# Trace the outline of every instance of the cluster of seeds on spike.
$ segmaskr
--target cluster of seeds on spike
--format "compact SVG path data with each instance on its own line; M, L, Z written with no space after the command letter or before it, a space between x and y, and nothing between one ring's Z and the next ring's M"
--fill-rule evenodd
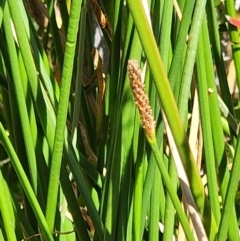
M139 110L142 123L144 130L147 136L151 138L151 137L155 130L155 125L156 125L152 114L152 110L150 106L148 97L145 92L144 88L144 84L142 83L141 76L141 71L138 64L136 60L129 60L128 63L128 70L130 81L130 83L136 104Z

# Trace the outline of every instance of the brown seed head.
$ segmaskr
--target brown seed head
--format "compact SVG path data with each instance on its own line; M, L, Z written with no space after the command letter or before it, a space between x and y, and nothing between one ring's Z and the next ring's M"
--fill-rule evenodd
M144 85L141 80L141 71L138 64L136 60L129 60L128 63L128 71L130 80L130 84L132 89L135 101L136 104L139 110L140 115L145 133L149 138L151 138L155 131L155 122L152 114L152 110L150 106L148 97L145 92Z

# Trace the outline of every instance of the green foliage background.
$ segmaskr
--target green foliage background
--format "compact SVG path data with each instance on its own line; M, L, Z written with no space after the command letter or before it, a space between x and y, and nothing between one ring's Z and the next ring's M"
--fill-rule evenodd
M231 60L235 63L236 83L240 87L240 62L239 33L236 27L226 22L224 14L235 17L234 1L192 0L165 1L115 0L108 1L82 0L43 1L39 0L0 0L0 86L1 90L0 121L0 240L79 240L86 241L165 240L239 240L239 202L240 144L238 140L238 98L231 96L228 85L227 74L228 70L222 56L220 25L224 27L232 49ZM136 59L142 71L145 87L157 126L153 136L145 136L138 111L135 105L127 71L128 60Z

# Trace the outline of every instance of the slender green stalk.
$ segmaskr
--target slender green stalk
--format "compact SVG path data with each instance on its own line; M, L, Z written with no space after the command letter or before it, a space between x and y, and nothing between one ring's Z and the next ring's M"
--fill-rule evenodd
M196 52L197 52L198 40L199 40L202 23L203 17L205 13L205 10L206 0L197 0L196 3L193 16L189 37L184 65L182 76L181 84L178 102L179 111L183 124L185 125L187 120L188 108L188 100L190 87L192 79L193 70L195 62Z
M195 240L193 236L193 234L190 228L189 223L183 210L180 202L174 187L173 188L172 182L169 176L164 163L163 162L161 155L158 148L155 136L154 136L150 139L148 136L147 138L155 157L159 170L161 173L163 180L164 181L169 194L176 210L178 214L179 219L182 225L185 232L186 236L189 241L191 240Z
M86 225L83 219L82 215L80 211L79 206L75 197L73 191L70 181L68 177L68 174L65 168L66 167L62 167L61 173L61 177L60 178L63 191L68 202L69 208L73 217L74 223L76 230L77 233L80 239L80 240L89 241L90 241L90 239L87 232Z
M203 30L201 36L199 40L197 56L196 62L198 90L199 102L200 112L202 131L203 133L204 149L206 168L207 173L208 187L210 203L215 217L218 224L220 220L220 207L218 197L218 188L216 175L215 160L213 145L211 125L209 104L208 99L208 88L206 80L207 79L207 75L205 67L205 59L203 45Z
M66 1L62 1L64 2L58 2L60 11L61 11L62 22L63 26L62 27L64 32L67 32L68 25L69 21L69 17L68 12L67 5Z
M20 114L21 125L22 127L27 156L28 158L28 163L30 170L31 179L33 187L35 194L37 194L38 187L37 180L38 175L37 173L36 158L34 146L35 142L32 135L28 114L25 97L24 93L22 80L19 68L18 59L15 45L11 29L10 20L10 15L9 11L8 4L6 4L4 15L4 21L3 21L6 39L8 46L8 50L11 61L10 62L15 90L15 94Z
M126 163L125 167L123 169L122 181L121 186L122 187L121 192L119 199L119 210L121 210L118 214L117 224L116 237L116 241L119 240L119 241L126 240L132 240L133 238L133 225L134 221L133 212L133 202L134 184L134 179L132 174L134 170L132 164L132 162L128 160ZM135 130L134 134L137 133L136 137L137 135L138 137L139 128L136 127L139 125L135 125Z
M14 150L12 146L2 125L2 123L0 123L0 139L3 145L11 160L11 162L16 172L20 182L29 201L38 221L40 227L43 233L44 238L48 241L53 241L53 237L51 233L45 218L42 211L36 198L26 175L22 167L17 155Z
M205 196L205 194L201 179L198 172L194 159L189 146L182 122L181 122L179 113L162 63L155 40L150 27L148 24L141 1L128 0L127 2L133 17L139 36L147 58L150 68L152 72L161 103L167 118L171 130L180 156L187 175L192 193L200 213L203 215L204 225L209 237L215 237L217 231L217 227L208 201ZM208 218L210 214L211 218ZM196 27L199 28L198 24Z
M155 181L153 185L150 202L150 209L149 232L149 240L154 241L158 241L159 239L159 219L160 221L159 214L159 202L161 206L160 193L160 191L158 187L159 184L157 184L161 181L160 174L160 173L158 169L155 169ZM166 226L164 228L164 232L165 234L166 230L170 227Z
M162 19L161 20L163 24L161 25L160 38L159 42L161 57L162 55L162 61L165 67L166 72L168 69L168 59L170 51L170 46L171 40L170 42L171 36L171 32L172 18L169 19L169 16L171 16L173 11L173 1L171 0L172 1L164 2ZM191 7L191 3L187 5L190 5Z
M151 5L150 10L152 14L152 18L154 15L154 20L152 23L152 27L155 38L156 36L156 40L158 43L160 36L161 38L162 34L160 34L161 28L164 26L161 24L164 18L167 14L169 9L172 8L173 10L173 4L166 4L168 6L165 6L165 3L166 2L160 1L151 1ZM168 29L168 28L171 23L171 18L168 18L168 20L166 23L166 29ZM164 6L165 7L168 7L166 8L163 10ZM170 16L169 14L168 17Z
M32 53L31 52L31 48L28 39L24 23L22 18L19 12L19 8L17 3L13 0L9 0L8 2L11 15L14 24L19 46L22 56L25 68L28 76L29 82L31 89L32 97L35 104L42 127L45 134L49 144L51 148L54 140L55 120L55 114L51 105L48 97L41 83L38 78L37 71Z
M31 220L27 217L26 216L24 212L23 213L21 208L18 202L14 197L13 191L10 190L11 196L11 200L10 200L13 206L14 206L14 210L16 214L17 222L21 223L21 227L24 227L25 231L26 231L25 236L32 237L37 233L33 230ZM23 236L22 229L20 230L20 234L21 235L17 236L17 240L20 240L20 238L19 238L20 236L22 241ZM36 241L40 240L36 237L37 238L33 238L34 241ZM17 230L14 231L17 233Z
M116 233L117 213L116 206L120 205L119 200L119 196L121 191L129 188L128 185L126 187L120 186L122 180L126 184L124 179L126 170L125 169L129 164L132 160L132 151L133 153L132 141L135 128L133 124L135 119L135 115L129 115L129 113L135 113L135 108L134 103L132 103L131 95L131 91L129 83L126 79L125 73L126 65L123 64L122 69L122 75L117 75L116 79L121 80L120 86L116 87L116 83L114 83L115 87L119 89L119 92L117 94L117 98L114 96L116 103L119 107L115 106L113 110L116 111L115 114L114 119L112 119L113 127L116 132L115 136L111 138L112 146L113 153L109 152L108 159L106 160L110 160L109 165L107 165L108 174L106 178L103 190L103 195L104 197L102 211L106 215L103 219L105 223L106 230L105 235L105 240L111 240L116 238ZM131 44L125 46L130 51L129 55L135 58L140 59L141 50L141 45L138 37L136 31L134 31L132 40ZM114 56L114 62L117 61ZM111 78L115 79L112 75ZM119 210L122 209L118 206ZM117 45L116 48L120 48ZM116 89L112 91L116 92ZM124 50L127 52L127 49Z
M52 69L51 69L49 61L45 52L39 40L39 37L36 32L33 24L31 20L30 22L24 7L23 2L20 1L18 2L19 6L21 15L23 20L27 35L29 41L31 46L34 57L36 59L35 63L37 68L39 72L40 77L43 82L47 92L50 100L55 109L57 105L57 101L59 98L59 88L58 84L53 75Z
M1 0L0 3L0 27L2 25L4 10L4 8L6 0Z
M183 17L181 22L180 25L177 37L176 44L175 49L174 47L173 57L170 68L169 73L169 78L170 84L172 88L176 85L175 84L179 70L181 66L179 63L181 63L183 56L183 50L186 44L186 38L189 28L189 26L191 22L193 9L194 9L195 1L191 1L186 4L185 5L183 11Z
M15 29L17 35L19 47L22 54L27 73L30 80L31 87L34 100L38 99L37 98L38 90L38 86L37 84L38 80L36 66L35 67L34 61L28 39L26 31L23 20L20 14L19 13L19 8L15 1L11 0L8 1L8 2Z
M163 237L163 241L167 241L171 240L173 236L174 226L175 217L174 212L175 212L173 203L172 202L170 196L168 192L166 199L165 213L164 222L164 226L166 227L164 230ZM174 163L173 159L171 158L170 157L169 171L169 175L171 179L174 186L175 190L177 189L178 177Z
M228 164L226 153L224 137L223 128L221 120L220 108L223 109L219 103L219 99L217 93L217 89L215 85L215 77L212 63L212 59L211 46L209 38L212 34L208 34L208 31L206 19L204 19L202 30L204 32L202 33L205 65L206 70L207 82L208 89L210 88L213 92L207 97L209 100L210 115L211 127L213 138L213 145L215 158L215 162L216 168L219 168L218 173L218 179L220 188L220 192L222 196L223 200L225 200L226 191L229 179L229 171L227 166ZM234 207L232 211L229 227L229 231L228 235L230 240L239 240L238 228L236 215ZM235 120L230 113L226 117L233 121ZM237 127L236 122L234 126ZM210 30L209 33L213 33ZM229 112L228 110L223 112ZM209 179L212 180L212 177ZM225 91L228 92L228 90ZM232 119L229 118L232 117Z
M8 240L17 240L15 233L15 218L14 216L12 204L9 196L9 192L8 187L4 178L2 174L2 170L0 168L0 194L1 192L0 199L0 206L1 214L3 221L4 225L4 229Z
M45 210L45 201L43 196L42 187L42 180L46 180L46 177L43 178L43 177L39 171L41 164L45 162L41 150L41 145L39 141L41 139L39 135L40 134L38 130L36 118L36 113L34 108L34 104L32 98L30 90L29 85L27 74L25 68L22 57L20 51L19 53L18 60L21 76L22 84L24 91L28 114L29 122L31 128L32 140L35 149L36 163L37 168L36 172L38 189L37 193L37 197L41 206L42 210ZM46 173L45 171L44 174Z
M69 22L68 34L67 35L66 50L64 60L62 77L61 84L61 89L58 109L55 135L51 165L50 172L50 178L49 183L47 203L46 210L46 218L48 223L51 230L54 230L54 223L55 215L57 204L58 182L60 174L62 155L64 140L64 133L66 124L67 112L70 90L74 58L78 29L81 7L81 1L75 0L71 4L71 12Z
M234 206L234 200L236 193L239 179L240 167L240 138L238 138L236 149L235 157L234 158L232 170L226 194L226 196L225 200L223 204L223 210L221 219L219 227L218 240L219 241L221 241L226 240L228 228L230 221L229 221L231 217L230 215Z
M136 129L135 131L135 140L139 140L139 141L138 145L142 147L134 157L135 162L135 173L136 171L135 180L134 192L133 213L133 240L136 241L141 240L141 221L140 223L142 212L141 214L142 202L142 193L144 177L144 161L145 157L143 153L145 149L143 143L144 138L142 137L143 133L139 133L139 137L136 133ZM139 120L138 123L137 128L139 125ZM137 150L137 148L134 149Z
M162 57L163 64L166 72L168 72L169 62L170 49L171 29L172 22L169 18L169 16L172 16L173 10L173 2L170 3L165 0L163 10L162 21L159 44L160 48L160 53ZM184 60L180 54L180 48L185 45L185 39L182 33L187 31L187 26L190 24L189 13L186 14L186 11L190 13L193 9L193 5L194 1L188 3L184 9L186 15L183 15L183 19L181 23L175 50L174 54L175 54L174 60L171 63L171 71L169 74L169 80L172 85L172 89L177 80L173 77L177 73L177 69L181 66L178 64L177 66L176 63L180 60ZM166 241L171 240L173 236L175 216L175 210L173 204L169 195L169 192L166 196L166 201L164 219L164 225L163 240ZM175 189L177 190L178 178L174 162L172 157L170 157L168 171L169 169L169 175L171 179ZM174 79L174 81L171 81L170 74Z
M76 80L75 94L74 105L72 125L72 131L71 135L73 139L73 142L76 142L77 137L77 130L79 118L80 110L80 104L82 88L82 83L78 80L83 78L82 77L83 67L84 54L84 50L83 52L85 41L85 35L86 21L87 7L86 5L82 8L81 13L81 15L79 31L78 56L77 63L78 69L77 67Z
M68 156L68 159L67 159L69 167L73 175L75 181L86 205L96 231L96 233L100 240L103 240L103 233L104 228L101 220L91 197L82 173L79 168L79 164L75 155L72 149L72 146L70 145L65 141L64 150L64 155ZM70 140L69 143L71 143Z
M57 25L55 12L54 7L55 1L53 0L48 0L47 3L48 7L48 11L50 18L49 17L50 23L50 27L52 31L51 31L53 35L53 39L55 47L57 57L59 64L60 70L64 69L63 68L63 64L64 58L63 49L61 45L61 39L60 32ZM79 1L79 5L81 6L81 2L83 1Z
M104 240L115 240L117 224L118 219L117 218L118 211L116 207L118 207L119 203L119 196L123 190L125 190L130 187L123 187L120 185L122 180L124 176L125 168L128 162L132 160L132 142L134 126L128 124L134 122L135 115L128 115L135 110L134 104L130 101L130 94L129 96L130 89L129 85L125 84L123 94L122 105L122 109L118 125L116 136L114 142L114 151L111 157L112 164L110 169L108 169L108 178L109 184L108 189L105 182L104 189L104 195L106 195L106 216L105 225L106 229L105 233ZM122 130L126 130L123 133Z
M230 24L229 23L228 29L229 27L229 31L230 39L232 43L232 48L233 58L235 65L236 66L240 66L240 49L239 37L238 28ZM226 14L230 15L232 17L236 17L236 13L235 9L234 2L230 0L226 0L225 2L226 10ZM238 87L240 88L240 68L236 67L235 69L236 73L236 79Z
M209 36L211 40L211 44L213 52L215 63L216 61L216 69L218 74L219 82L221 90L222 97L227 106L228 106L230 113L234 115L233 107L230 93L227 78L227 76L224 64L222 53L220 38L219 33L219 28L218 23L216 17L216 12L214 4L214 0L211 0L207 1L206 9L207 17L208 22Z
M155 174L157 167L156 161L154 160L154 156L155 155L151 154L149 161L147 172L145 178L145 182L144 182L142 198L143 202L142 210L141 227L141 234L143 235L144 230L144 226L149 205L151 194L152 189L155 181ZM162 179L159 184L159 190L161 194L161 206L165 207L165 200L164 193L164 189Z

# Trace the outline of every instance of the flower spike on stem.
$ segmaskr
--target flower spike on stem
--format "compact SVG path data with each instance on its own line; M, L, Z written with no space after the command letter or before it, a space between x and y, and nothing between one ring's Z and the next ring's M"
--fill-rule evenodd
M146 135L149 139L153 139L155 135L155 128L156 124L154 118L152 114L152 110L149 103L149 99L145 92L144 85L141 78L141 71L138 64L136 60L129 60L128 63L128 68L130 83L134 97L136 105L137 105L140 115L142 123L143 128Z
M140 115L143 128L147 139L153 152L157 164L160 172L164 181L178 215L188 240L194 241L194 237L187 218L182 208L181 204L173 186L164 163L160 152L158 148L155 132L155 128L156 124L152 114L152 110L150 106L148 97L145 92L143 83L141 79L141 71L138 64L136 60L129 60L127 69L129 74L130 83L136 104L138 108Z

